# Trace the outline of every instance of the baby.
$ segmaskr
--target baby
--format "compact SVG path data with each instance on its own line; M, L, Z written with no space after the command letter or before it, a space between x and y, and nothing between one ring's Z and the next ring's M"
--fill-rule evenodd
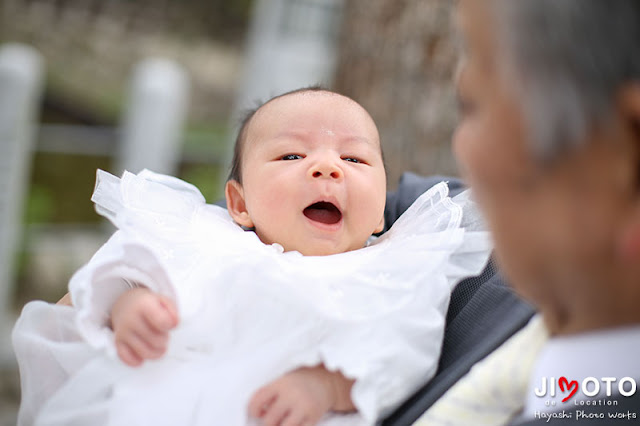
M481 272L492 248L486 232L470 232L462 226L468 204L464 199L450 200L445 182L424 193L380 239L371 236L383 231L386 179L378 131L369 114L355 100L321 89L307 87L271 99L245 118L237 138L232 170L225 189L227 210L207 204L197 189L182 180L145 171L135 175L126 172L121 179L100 171L93 197L98 212L107 217L120 229L69 282L74 308L37 302L27 304L14 330L13 341L20 366L23 397L18 424L167 425L175 424L241 426L255 421L268 426L372 424L435 374L451 288L463 278Z
M308 88L281 95L263 105L245 119L237 137L231 173L225 189L228 210L235 222L246 228L252 228L264 244L280 244L285 251L297 251L307 256L330 255L363 248L371 235L382 231L384 224L384 209L386 193L386 178L378 132L373 120L361 106L349 98L322 89ZM323 365L301 368L289 373L258 390L250 401L249 412L254 416L264 418L266 425L316 423L326 411L349 411L355 409L349 393L354 382L338 372L329 372ZM128 365L137 366L147 359L156 359L164 354L170 331L179 321L175 305L167 298L141 287L124 292L112 307L111 318L118 355Z

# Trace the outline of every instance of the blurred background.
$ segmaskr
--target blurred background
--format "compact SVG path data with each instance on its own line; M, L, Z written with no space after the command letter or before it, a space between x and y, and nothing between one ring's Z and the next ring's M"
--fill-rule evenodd
M452 0L159 0L0 0L0 322L0 425L14 425L19 399L19 379L10 343L10 331L23 305L30 300L57 301L66 291L67 282L74 271L87 261L113 230L95 212L90 201L97 167L119 175L125 168L136 173L144 168L177 176L198 186L210 203L222 197L232 143L240 113L260 101L288 90L319 83L355 99L369 111L379 127L387 164L390 191L404 170L424 174L457 174L449 147L456 116L452 83L456 54L451 22Z

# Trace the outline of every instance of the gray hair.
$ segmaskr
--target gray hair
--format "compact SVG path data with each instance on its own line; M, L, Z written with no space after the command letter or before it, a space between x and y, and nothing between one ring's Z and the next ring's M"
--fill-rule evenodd
M495 0L493 4L497 25L497 45L502 57L499 67L521 101L526 122L533 140L533 151L541 160L550 160L580 144L594 127L605 125L612 116L616 92L623 84L640 80L640 0Z

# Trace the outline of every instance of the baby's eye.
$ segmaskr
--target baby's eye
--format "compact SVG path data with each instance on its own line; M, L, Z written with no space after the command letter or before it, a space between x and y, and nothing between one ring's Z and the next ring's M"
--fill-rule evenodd
M296 154L289 154L282 157L281 156L281 160L295 160L304 158L300 155Z
M344 157L343 160L348 162L357 163L363 163L363 161L355 157Z

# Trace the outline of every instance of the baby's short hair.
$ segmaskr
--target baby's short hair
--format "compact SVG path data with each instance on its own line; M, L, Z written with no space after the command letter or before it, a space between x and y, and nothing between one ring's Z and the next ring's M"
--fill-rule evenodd
M227 181L234 180L241 184L242 184L242 160L243 148L246 138L249 125L252 119L260 108L272 101L279 98L298 93L309 92L325 92L334 93L329 90L319 85L310 86L289 91L271 98L264 102L259 101L255 107L245 111L241 118L239 127L234 146L234 151L229 175L228 176Z

